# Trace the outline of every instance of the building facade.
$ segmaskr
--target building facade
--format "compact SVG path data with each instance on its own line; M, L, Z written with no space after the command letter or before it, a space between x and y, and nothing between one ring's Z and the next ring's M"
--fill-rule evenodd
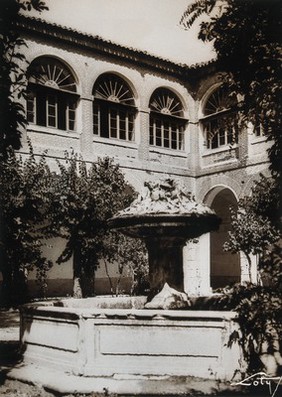
M239 198L250 194L252 185L260 173L268 174L267 142L261 131L254 131L251 125L242 131L237 131L225 121L233 117L228 108L228 97L220 85L220 76L213 63L188 67L129 48L37 19L23 18L19 27L27 44L25 55L30 64L27 74L31 70L37 72L29 78L26 108L29 125L23 135L23 154L27 153L27 137L31 140L35 153L39 154L48 149L47 157L51 167L56 167L56 159L63 159L65 151L73 150L90 163L104 156L112 157L120 166L130 184L140 192L145 181L168 177L180 179L198 200L208 204L223 219L219 231L202 236L197 243L188 243L184 250L185 291L191 295L205 295L230 283L248 280L247 264L243 257L224 252L222 247L230 228L230 206L236 206ZM54 265L49 275L49 294L54 295L71 294L72 267L70 262L60 266ZM102 266L97 272L97 293L107 293L109 288L105 272ZM64 242L56 240L47 245L45 254L55 262ZM253 275L256 276L256 262L254 257ZM114 268L111 275L115 276Z

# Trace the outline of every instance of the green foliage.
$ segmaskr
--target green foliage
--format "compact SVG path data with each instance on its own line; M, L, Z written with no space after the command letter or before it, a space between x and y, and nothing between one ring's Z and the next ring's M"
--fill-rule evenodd
M126 236L121 233L113 231L109 231L104 241L102 255L105 260L106 271L109 279L112 294L118 295L120 292L120 282L122 276L126 275L132 278L131 295L142 295L146 293L149 286L148 277L149 269L147 249L144 242L140 239L131 238ZM115 262L118 264L119 278L115 288L108 271L107 261L111 263Z
M240 335L237 333L232 335L230 342L238 341L241 345L244 356L248 366L247 371L248 374L256 373L262 370L267 371L267 362L263 360L267 357L272 356L276 362L276 366L281 365L282 363L279 341L281 341L282 333L282 326L281 322L282 310L282 298L281 289L278 293L276 289L251 284L245 285L236 284L230 289L225 290L221 301L228 309L233 308L238 314L238 320L240 327Z
M30 156L24 161L10 148L7 152L6 160L0 163L0 261L3 277L2 300L6 299L7 304L17 304L27 299L27 274L35 268L43 295L47 288L46 275L52 264L42 254L43 239L50 237L63 237L66 241L66 246L56 262L63 263L73 256L74 268L74 295L78 297L93 295L94 272L99 261L103 258L118 263L120 275L133 269L134 291L143 281L140 273L145 259L144 248L140 241L129 239L108 229L107 220L120 210L129 205L134 196L132 188L127 184L118 166L110 158L100 159L87 168L86 163L73 154L66 157L64 163L58 161L60 173L56 175L51 173L46 163L45 152L38 161L29 142Z
M0 0L0 87L1 91L0 98L0 160L8 155L6 152L11 145L14 149L19 149L21 146L20 138L22 129L26 124L25 110L21 100L25 93L26 81L25 69L26 59L22 51L23 46L25 46L25 42L20 37L17 25L22 11L30 11L33 9L40 12L47 8L42 0Z
M252 190L252 195L239 201L239 207L237 212L231 211L232 228L229 234L229 240L225 245L225 249L235 253L241 251L246 255L249 263L249 271L251 266L250 254L259 255L260 259L259 264L260 277L263 285L236 285L228 291L224 298L228 304L238 312L238 319L241 331L241 337L238 335L248 367L248 372L253 373L263 370L269 370L266 359L271 356L275 365L281 365L282 361L279 342L282 335L281 321L282 293L282 265L281 236L279 220L279 190L277 179L267 178L261 175L260 179L256 182Z
M149 278L149 270L148 253L145 244L142 240L127 237L125 242L122 246L124 250L121 254L124 259L124 264L127 274L131 276L132 280L131 295L147 295L149 291L150 287Z
M271 178L267 178L261 175L259 180L253 186L251 196L239 200L237 211L231 208L231 231L229 231L229 239L224 245L224 249L233 253L242 252L246 255L249 265L250 281L251 279L251 273L250 269L251 263L250 254L262 256L269 246L278 241L280 237L279 222L279 191L277 181Z
M267 247L264 251L259 262L259 271L260 271L263 284L264 285L271 287L278 291L282 292L282 239L280 238L277 242Z
M50 215L50 223L47 229L50 236L56 235L66 239L66 246L56 262L61 263L68 261L73 255L75 285L77 286L74 295L79 297L93 294L94 272L99 260L106 251L106 246L109 251L107 257L114 258L113 247L109 248L109 241L113 239L108 231L107 220L120 210L127 206L132 199L132 189L126 182L123 175L118 166L110 158L98 159L98 163L92 163L88 168L85 162L74 154L69 157L66 153L65 163L58 162L60 173L54 180L53 189L53 200Z
M223 244L224 250L234 253L243 252L246 257L248 262L249 280L253 282L258 282L252 279L251 266L251 259L250 255L262 255L268 246L272 244L279 239L279 235L269 220L266 218L253 212L247 204L244 207L244 202L248 200L239 201L239 207L237 211L231 208L231 231L228 232L229 236L229 240Z
M281 17L282 3L278 0L196 0L185 10L181 22L188 30L199 17L203 17L200 27L199 38L204 41L212 41L217 54L216 64L222 75L223 85L228 87L232 97L237 103L234 115L239 128L250 122L257 128L261 126L265 135L272 145L268 152L273 180L262 177L253 188L251 197L240 200L238 214L232 209L232 229L225 248L233 252L243 251L248 259L250 271L250 254L259 254L261 277L269 286L236 285L230 290L225 298L238 313L241 332L239 337L248 366L248 373L258 372L265 364L260 353L269 354L281 365L282 361L280 353L279 338L281 341L281 242L279 238L281 234L281 138L281 77L280 73L281 61Z
M281 16L282 4L280 0L195 0L186 10L181 20L181 24L188 30L198 17L209 16L201 22L199 38L204 41L212 41L217 54L217 60L218 70L225 73L223 80L228 86L234 97L239 101L237 115L238 124L252 122L255 127L262 126L267 139L274 142L269 151L272 172L275 177L281 175L281 117L281 77L280 73L281 61L281 28L282 20Z
M248 197L242 200L242 206L244 206L250 211L268 220L277 232L281 229L281 225L280 218L281 214L280 201L280 191L281 187L278 179L268 178L261 174L258 181L254 182L254 186L252 188L251 197Z
M236 253L240 251L244 252L246 255L253 254L253 255L262 254L267 247L278 239L277 231L275 231L270 221L265 218L250 211L249 208L244 207L242 202L239 201L239 208L236 212L231 208L231 225L232 229L229 233L229 240L225 245L226 250Z
M128 203L128 197L125 191L127 186L123 174L119 171L119 166L114 164L110 158L99 159L97 163L93 163L88 170L86 164L82 159L78 159L76 155L72 154L71 156L66 155L65 165L58 161L60 173L54 180L53 203L52 202L51 232L56 234L61 237L68 239L65 251L59 256L58 263L64 262L69 259L77 242L84 245L86 250L95 243L95 238L98 245L101 243L100 235L105 233L107 227L106 220Z
M34 269L37 270L38 277L40 284L44 292L46 273L51 265L50 261L43 257L41 252L42 242L42 228L46 219L46 215L48 211L51 197L49 189L51 177L49 169L46 163L45 154L41 156L39 161L37 162L30 144L29 157L24 161L14 153L13 149L7 150L7 160L0 163L0 267L3 276L2 299L9 303L18 303L22 299L26 299L25 293L27 293L25 285L28 272Z

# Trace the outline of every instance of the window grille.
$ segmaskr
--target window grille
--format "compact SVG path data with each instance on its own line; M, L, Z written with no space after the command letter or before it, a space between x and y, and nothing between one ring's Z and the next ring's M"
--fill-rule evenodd
M78 96L76 93L76 83L74 77L67 67L61 61L48 57L41 57L33 62L29 70L29 80L27 98L27 118L28 122L38 125L72 131L76 131L76 110L78 102Z
M31 91L30 90L27 94L27 121L30 123L34 124L36 120L36 96L35 92Z
M97 81L94 87L93 93L94 97L93 108L93 133L96 135L107 138L129 141L134 141L134 125L136 112L135 103L132 91L126 82L118 76L111 74L107 74L101 76Z
M204 117L202 121L205 135L206 145L209 150L232 145L238 142L238 129L234 121L235 119L234 114L231 110L232 103L225 89L219 88L210 95L207 100L204 107Z
M177 96L168 89L157 89L151 97L150 104L150 145L175 150L184 150L184 135L186 120L183 119L183 108L181 103Z

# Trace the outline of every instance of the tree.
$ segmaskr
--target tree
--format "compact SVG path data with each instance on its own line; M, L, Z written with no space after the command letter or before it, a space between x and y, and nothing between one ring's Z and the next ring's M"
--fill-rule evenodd
M10 146L18 150L21 146L21 130L26 124L25 109L20 100L25 96L26 78L24 67L26 59L21 49L27 44L20 37L17 26L21 12L35 10L39 12L47 9L44 2L40 0L1 0L0 3L0 95L0 160L8 155L7 151Z
M256 280L252 280L250 271L251 263L250 254L258 255L260 259L258 269L260 273L260 285L251 284L243 285L238 284L227 290L224 297L227 301L229 306L237 311L241 332L239 339L248 367L248 373L254 373L263 370L270 374L276 373L282 364L280 340L282 335L281 318L282 288L282 267L280 219L279 196L276 181L271 178L267 178L261 175L259 180L253 186L251 196L241 199L238 204L238 212L232 211L231 231L229 233L229 241L225 243L225 249L235 253L241 251L245 254L248 260L250 281L254 284ZM239 338L237 334L233 338Z
M255 128L261 126L268 140L271 140L273 144L269 150L269 155L272 173L275 178L281 178L281 161L282 157L281 148L282 139L281 130L281 77L280 73L281 61L281 28L282 20L281 16L282 4L279 0L196 0L188 6L181 19L182 26L189 29L198 18L207 15L208 19L201 22L200 27L199 38L204 41L212 41L217 54L216 63L219 71L224 72L223 81L228 85L231 92L238 102L237 121L241 125L247 122L252 122Z
M42 227L46 221L48 211L51 198L49 189L51 178L51 174L49 168L46 163L45 154L43 154L38 162L36 160L31 145L29 156L24 162L11 148L6 151L6 161L0 161L0 268L3 277L1 301L6 305L21 303L27 299L27 275L31 270L36 269L38 278L44 293L46 273L51 266L51 262L42 256L41 250L43 243Z
M107 275L110 283L111 293L117 296L120 292L120 284L122 276L127 275L132 279L130 295L142 295L148 292L149 286L148 276L149 272L148 253L144 242L140 239L133 238L126 236L121 233L109 230L107 236L104 240L102 256L105 266ZM108 270L108 263L112 263L117 262L119 275L116 285L114 286Z
M227 291L226 298L232 308L237 311L242 335L240 340L248 365L249 372L253 373L263 368L268 372L276 371L278 366L282 364L279 341L282 335L281 322L281 267L282 263L281 250L281 191L281 115L281 78L280 74L281 56L281 17L282 3L276 0L195 0L185 11L181 20L183 26L188 30L199 17L209 16L200 23L199 38L204 41L212 41L217 54L216 63L218 70L222 72L222 83L228 87L234 100L236 123L240 128L251 122L255 128L262 128L264 134L272 144L268 152L272 179L267 179L262 176L252 189L252 196L240 201L238 213L232 212L232 228L229 241L225 244L225 248L234 252L243 251L250 262L250 254L260 254L259 268L266 274L271 282L268 286L254 285L236 285Z
M277 284L273 287L250 284L242 285L236 284L230 289L224 290L220 300L225 310L235 310L238 314L237 320L240 326L240 334L236 331L232 334L229 342L231 345L234 341L238 341L242 349L247 366L246 371L247 374L254 374L263 371L271 375L277 374L282 365L281 348L282 327L281 320L282 313L281 306L281 293L277 294Z
M237 211L231 208L231 231L229 231L229 240L224 245L225 250L235 253L242 251L247 258L249 270L249 278L252 283L257 281L252 279L251 270L251 259L250 255L258 255L262 256L271 245L278 241L280 237L279 228L279 209L278 204L279 192L273 187L274 183L273 179L264 177L262 174L260 180L256 182L252 189L252 195L239 200Z
M270 185L264 177L257 184L252 192L252 198L246 198L239 203L241 207L237 214L233 213L233 223L234 229L229 247L234 252L241 248L246 254L258 252L260 243L265 249L272 239L271 235L277 230L281 233L281 161L282 157L281 148L282 139L281 128L281 91L282 86L280 73L281 57L281 28L282 20L281 16L282 6L281 2L277 0L196 0L188 6L181 19L181 23L186 29L190 28L199 17L208 16L208 20L202 21L200 25L199 38L204 41L212 41L217 54L216 63L219 71L223 72L223 83L229 86L237 110L234 114L238 124L242 126L251 121L255 128L262 127L264 133L272 143L269 150L270 166L273 178ZM257 228L253 227L255 221Z
M25 96L26 81L25 68L26 59L22 51L25 42L20 37L17 26L21 12L35 10L40 12L47 8L42 0L1 0L0 5L0 152L1 174L0 242L1 269L3 276L3 297L7 302L11 300L13 295L15 302L19 300L17 284L22 283L23 292L27 290L23 286L26 280L25 273L34 266L43 271L39 271L38 276L44 278L46 269L49 265L40 253L40 239L33 234L32 230L39 217L37 205L36 188L32 184L32 175L27 171L33 168L37 173L43 172L43 162L37 167L32 152L27 164L23 164L21 159L17 159L12 149L19 149L21 145L21 130L26 124L26 116L22 100ZM34 205L35 211L33 215L29 205ZM28 187L31 183L31 192L28 191ZM25 216L24 210L28 211Z
M50 236L56 235L66 239L66 246L57 261L59 264L65 262L73 256L74 297L88 296L93 294L94 274L98 261L102 254L107 235L107 220L118 211L128 205L132 198L131 194L132 190L126 182L118 166L110 158L99 159L97 163L92 163L89 169L84 161L73 154L69 156L66 153L65 164L58 162L60 172L54 180L53 201L50 213L50 223L47 228Z

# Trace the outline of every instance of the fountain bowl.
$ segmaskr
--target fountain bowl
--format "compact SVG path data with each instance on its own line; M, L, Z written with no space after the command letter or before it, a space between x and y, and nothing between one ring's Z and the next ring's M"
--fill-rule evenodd
M108 222L109 227L129 236L146 239L152 237L172 237L184 239L184 240L196 238L203 234L217 229L220 223L218 216L212 213L200 213L176 214L150 213L148 214L129 214L112 218Z

